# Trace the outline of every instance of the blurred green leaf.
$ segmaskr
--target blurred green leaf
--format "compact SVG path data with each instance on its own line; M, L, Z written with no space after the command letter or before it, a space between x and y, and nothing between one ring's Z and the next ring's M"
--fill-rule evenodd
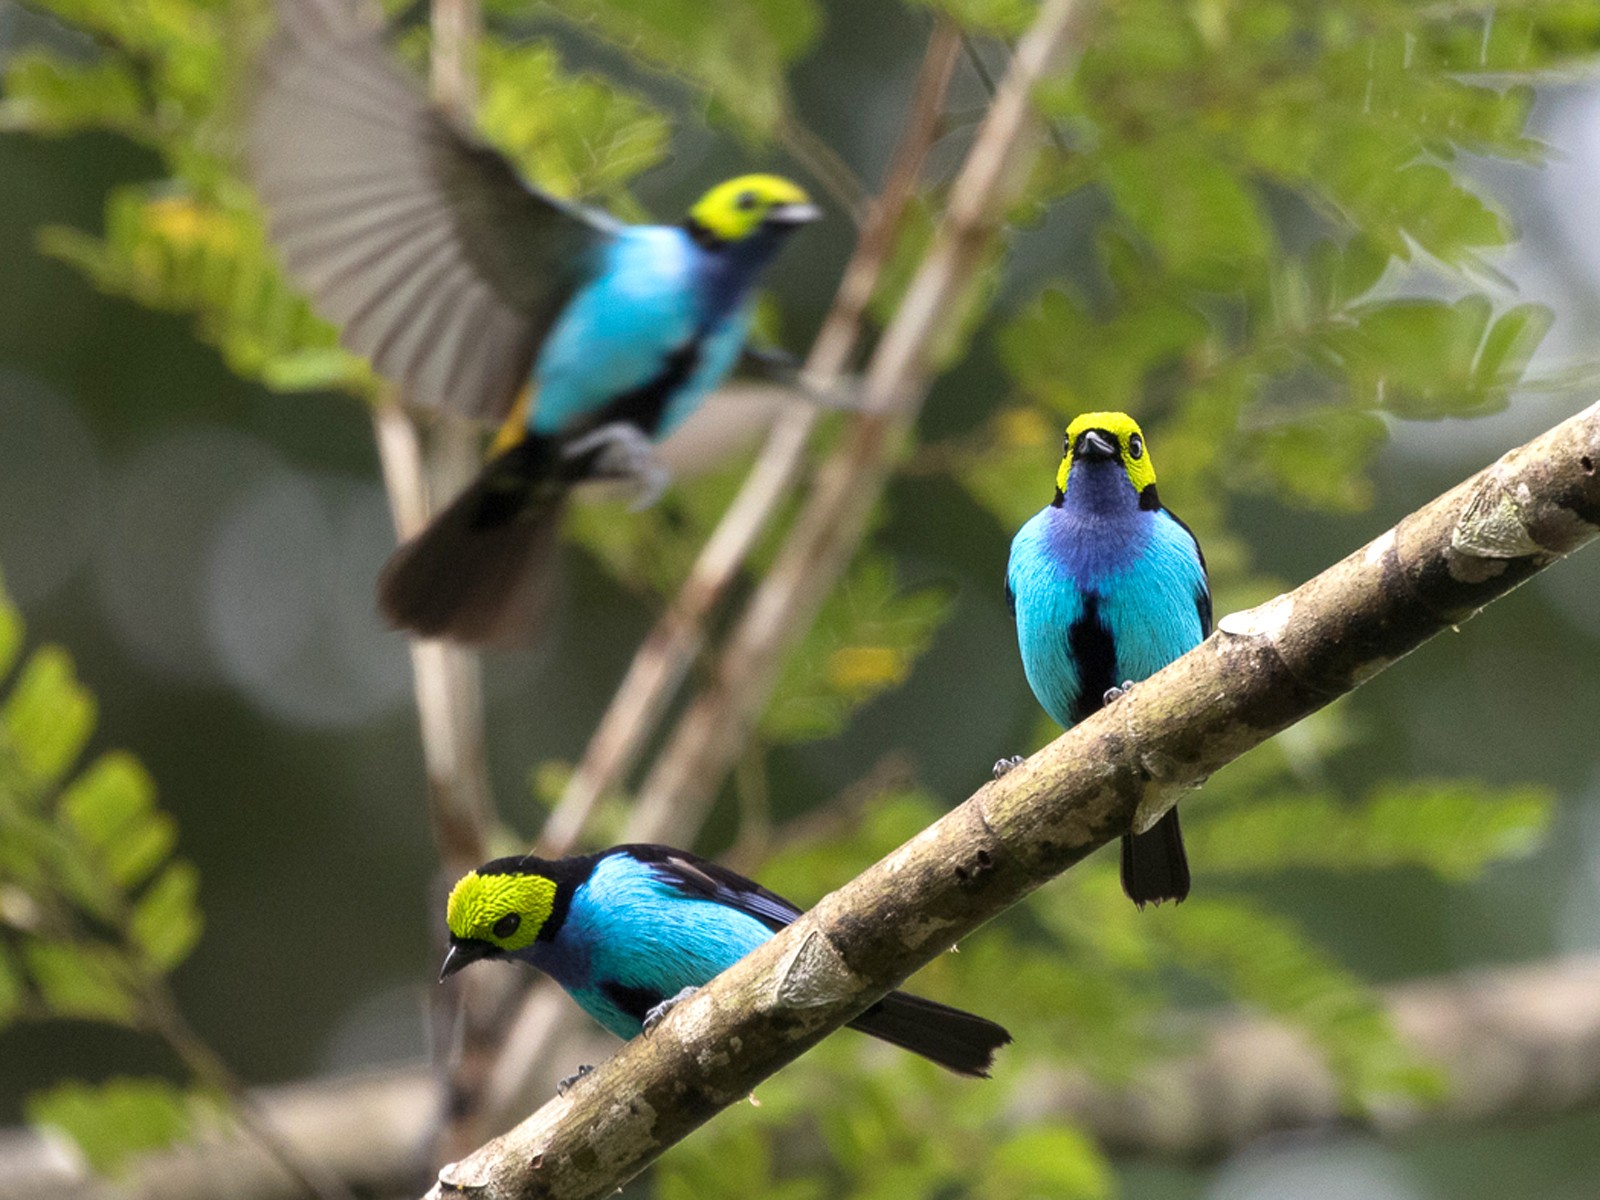
M821 14L813 0L659 0L644 6L626 0L554 0L553 7L586 31L598 35L663 72L683 78L708 91L715 102L714 111L743 133L769 138L789 106L783 68L811 45L820 30Z
M1245 902L1208 896L1192 896L1165 921L1151 923L1150 935L1168 945L1173 960L1192 972L1215 979L1234 998L1260 1008L1305 1030L1324 1054L1350 1105L1360 1105L1378 1098L1424 1100L1439 1096L1444 1082L1401 1043L1373 993L1324 955L1291 921Z
M538 41L514 47L490 38L480 48L479 63L482 96L478 112L480 126L495 144L507 153L528 178L556 194L571 198L608 201L612 209L628 204L622 191L635 176L665 160L672 130L666 118L642 100L591 75L571 76L563 71L554 48Z
M168 971L186 958L200 937L202 924L197 902L199 883L198 871L190 863L179 861L169 865L144 893L136 904L130 923L131 938L155 971Z
M21 615L4 590L3 576L0 576L0 683L4 682L20 657L24 632L24 626Z
M88 65L65 64L53 54L37 51L24 51L12 57L5 67L5 97L0 102L0 129L25 130L36 133L63 134L92 129L114 130L143 141L150 133L145 118L145 103L138 79L128 65L108 58Z
M192 1129L192 1104L187 1094L167 1082L151 1079L115 1078L102 1084L68 1083L30 1097L27 1103L28 1120L35 1126L57 1130L73 1140L95 1172L115 1176L125 1169L133 1155L167 1147L187 1137Z
M1232 287L1251 271L1260 269L1272 243L1256 201L1245 181L1219 157L1217 149L1182 133L1126 145L1104 156L1105 182L1116 202L1175 275L1205 289Z
M24 1009L26 1002L25 984L20 965L14 961L4 941L0 941L0 1031L12 1022Z
M138 999L130 988L121 956L113 947L85 942L48 941L30 940L23 944L23 953L31 978L46 1006L58 1017L105 1021L109 1023L126 1025L134 1023L139 1010Z
M1261 473L1281 498L1327 511L1359 511L1371 503L1372 490L1364 472L1388 436L1384 422L1373 414L1328 406L1250 433L1246 460L1256 463Z
M117 751L101 757L64 792L61 802L62 816L103 865L109 880L125 890L142 883L171 851L176 839L176 827L170 816L157 810L154 783L140 764L131 755Z
M1554 798L1545 788L1496 788L1479 781L1395 781L1378 786L1361 804L1345 804L1322 794L1251 797L1219 812L1210 810L1192 825L1188 838L1193 853L1213 871L1254 872L1310 867L1333 870L1376 870L1416 865L1454 883L1473 879L1492 863L1529 854L1539 846L1553 813Z
M1067 1127L1028 1129L1009 1138L995 1152L992 1162L983 1176L980 1195L995 1200L1101 1200L1116 1194L1110 1165L1088 1137Z
M869 556L859 561L825 602L823 610L799 651L786 664L761 725L764 735L777 742L808 740L839 733L850 713L868 700L903 683L945 617L951 597L944 589L928 587L908 591L898 587L893 569L886 561Z
M70 657L60 648L47 646L36 651L27 662L0 711L0 725L19 766L37 786L54 784L69 770L81 752L94 727L96 708L93 698L79 685Z

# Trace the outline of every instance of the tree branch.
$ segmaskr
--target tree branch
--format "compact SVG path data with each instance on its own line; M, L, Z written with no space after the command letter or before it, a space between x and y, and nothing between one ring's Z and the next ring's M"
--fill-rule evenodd
M570 1200L607 1195L681 1139L973 930L1109 841L1152 824L1183 795L1239 755L1366 681L1432 636L1468 620L1485 605L1600 533L1600 407L1599 403L1495 463L1291 593L1223 619L1207 641L1061 737L869 869L676 1008L648 1037L635 1038L600 1068L508 1133L441 1171L432 1199L467 1194L487 1200Z
M1445 1075L1448 1091L1439 1101L1425 1104L1387 1103L1352 1118L1323 1056L1297 1030L1241 1014L1217 1021L1207 1031L1199 1054L1149 1067L1124 1091L1055 1075L1027 1088L1026 1119L1052 1112L1083 1125L1110 1151L1195 1159L1219 1157L1268 1134L1359 1125L1392 1137L1424 1125L1463 1124L1504 1116L1567 1110L1600 1098L1600 959L1584 956L1395 985L1384 990L1385 1013L1403 1043Z
M815 488L778 557L725 646L710 683L690 705L646 779L628 832L631 840L666 841L687 821L698 821L719 790L772 689L783 660L804 635L858 547L897 450L921 408L940 353L964 320L974 298L973 282L996 241L1004 216L1037 156L1036 122L1029 97L1034 87L1066 56L1081 6L1073 0L1051 0L1023 40L958 177L934 241L869 364L864 391L865 411L854 419L841 446L820 471Z
M1266 1134L1360 1127L1394 1138L1419 1128L1570 1110L1600 1100L1600 958L1576 956L1395 985L1382 990L1386 1014L1409 1049L1444 1072L1451 1092L1438 1104L1348 1114L1320 1054L1294 1031L1270 1020L1239 1014L1205 1015L1198 1054L1145 1067L1125 1089L1041 1070L1017 1091L1028 1098L1009 1112L1019 1125L1050 1117L1075 1123L1115 1153L1210 1158L1239 1149ZM436 1084L427 1069L419 1067L258 1089L251 1097L298 1153L334 1168L351 1187L383 1195L414 1179L436 1112ZM0 1130L0 1200L105 1200L160 1196L162 1200L283 1200L299 1195L292 1178L246 1138L219 1134L141 1159L120 1184L98 1181L30 1130Z

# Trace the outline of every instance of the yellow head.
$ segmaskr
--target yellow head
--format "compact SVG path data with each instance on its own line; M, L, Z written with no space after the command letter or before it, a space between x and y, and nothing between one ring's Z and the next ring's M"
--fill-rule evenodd
M1058 468L1056 482L1058 499L1065 494L1070 471L1075 460L1117 457L1134 489L1143 497L1155 494L1146 490L1155 486L1156 476L1140 426L1128 414L1117 412L1097 412L1083 414L1074 419L1066 429L1062 459Z
M688 216L690 229L717 242L728 243L744 240L765 225L789 227L817 220L821 214L804 190L789 180L774 175L752 174L731 179L712 188L690 210Z
M441 980L476 959L519 951L534 943L554 912L559 888L557 881L539 870L549 865L534 858L498 859L462 877L449 894L446 913L451 946L441 973Z

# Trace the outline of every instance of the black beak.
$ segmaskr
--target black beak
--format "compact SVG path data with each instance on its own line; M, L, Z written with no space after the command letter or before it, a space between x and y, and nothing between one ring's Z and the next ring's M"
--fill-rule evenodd
M822 210L815 205L807 202L795 202L775 206L769 210L765 218L766 223L781 225L801 225L819 220L823 215Z
M450 945L442 965L439 981L443 981L474 962L498 953L497 948L482 940L469 938L459 938L452 936Z
M1119 451L1116 442L1100 431L1092 429L1080 435L1074 451L1074 458L1078 460L1109 460L1114 461L1119 458Z

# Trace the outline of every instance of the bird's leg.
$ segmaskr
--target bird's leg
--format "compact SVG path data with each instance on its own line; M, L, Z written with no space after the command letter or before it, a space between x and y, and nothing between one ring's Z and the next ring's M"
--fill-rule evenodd
M1134 685L1134 681L1125 681L1119 686L1114 686L1106 690L1103 696L1102 704L1109 704L1125 695Z
M692 996L699 988L690 986L684 988L674 996L667 998L648 1010L643 1021L643 1031L646 1035L650 1034L675 1006Z
M580 1080L594 1071L595 1067L589 1064L581 1064L575 1073L559 1081L556 1086L556 1093L558 1097L563 1096Z
M997 780L1001 778L1012 770L1019 766L1025 761L1025 756L1015 755L997 760L993 766L993 778Z
M562 451L563 457L570 459L593 454L592 469L595 477L610 479L632 480L638 484L638 492L630 506L634 512L652 506L665 491L671 480L670 472L657 456L652 442L642 430L628 422L614 422L598 428L566 445Z

